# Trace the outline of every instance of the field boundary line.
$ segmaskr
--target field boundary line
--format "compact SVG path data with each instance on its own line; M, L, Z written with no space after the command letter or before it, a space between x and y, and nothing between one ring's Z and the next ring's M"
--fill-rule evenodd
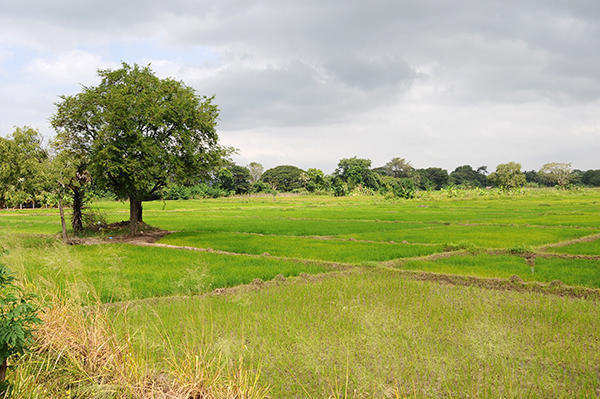
M387 270L400 276L414 280L433 282L452 285L484 288L505 291L530 292L576 298L600 300L600 289L577 286L566 285L559 281L554 281L546 283L532 281L526 282L516 275L508 279L496 278L488 278L455 274L436 273L432 272L400 269L392 267L378 266L382 270Z
M263 258L308 264L312 264L326 266L336 269L346 269L364 266L362 264L330 261L299 258L271 255L267 253L259 254L242 253L219 250L208 248L203 248L187 246L180 246L162 243L138 241L129 241L125 242L132 245L141 246L158 247L175 249L191 251L211 253L234 256L243 256L255 258Z
M573 239L552 243L537 247L537 249L541 251L545 251L546 249L566 246L578 243L585 242L589 242L594 241L600 239L600 233L593 234Z
M315 283L327 279L343 277L364 272L366 269L359 267L349 269L337 270L315 274L301 273L295 276L286 277L280 274L269 280L262 280L258 277L249 283L236 285L229 287L219 287L207 292L187 295L179 295L157 296L113 302L108 302L99 304L89 305L86 308L93 308L99 306L104 307L123 306L127 307L133 305L148 303L152 304L160 302L167 302L210 297L215 296L225 296L248 292L254 292L269 288L297 284Z
M183 231L179 231L169 232L169 234L174 233L216 233L223 234L221 233L233 234L248 235L264 237L272 237L293 238L310 239L315 240L348 242L367 243L376 244L401 245L430 246L442 246L445 244L437 243L426 243L402 241L385 240L372 240L358 239L350 237L341 237L333 235L297 235L275 234L238 231L220 231L216 232L211 230L189 230Z
M399 258L383 261L375 262L377 266L386 267L391 267L400 266L404 263L408 261L432 261L440 259L448 258L454 256L469 254L466 250L459 249L461 250L439 252L427 255L413 257Z
M428 225L457 226L472 227L479 226L502 227L524 227L531 228L554 229L568 228L575 229L598 231L598 228L592 226L570 225L545 225L509 223L494 223L458 222L432 221L421 221L417 220L413 221L403 220L367 219L325 218L292 217L287 217L288 220L323 221L361 222L396 224L417 224Z

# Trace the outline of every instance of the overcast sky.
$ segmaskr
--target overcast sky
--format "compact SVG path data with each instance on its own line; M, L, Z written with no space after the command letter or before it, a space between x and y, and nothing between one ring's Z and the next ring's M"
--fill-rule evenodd
M0 0L0 136L9 134L14 126L31 125L48 137L53 134L48 121L59 95L76 93L82 84L94 84L97 68L118 67L120 62L150 64L159 77L175 77L194 87L201 94L214 95L221 110L219 131L222 143L239 148L238 163L260 162L266 167L292 163L303 168L317 167L331 173L340 158L354 156L370 158L376 167L397 156L410 160L415 167L439 166L452 170L461 164L487 165L492 171L499 162L518 161L528 170L551 161L570 162L579 169L600 168L600 2L596 0L558 0L536 1L517 0L313 1L190 1L180 0L26 1Z

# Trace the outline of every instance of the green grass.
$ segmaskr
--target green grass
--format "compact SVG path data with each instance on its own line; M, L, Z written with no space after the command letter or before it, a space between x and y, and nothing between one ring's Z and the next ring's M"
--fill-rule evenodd
M433 261L407 261L397 267L408 270L416 270L440 273L467 275L481 277L491 277L508 278L515 274L526 281L550 282L554 280L559 280L568 285L578 285L593 288L600 288L600 260L545 258L536 258L534 270L525 262L524 258L516 256L502 256L481 254L473 256L454 256Z
M569 254L597 255L600 255L600 239L597 240L577 243L566 246L550 248L549 251L551 252Z
M489 248L509 248L522 245L535 246L581 237L593 233L588 230L560 228L539 228L519 226L463 226L453 225L441 226L431 225L426 227L392 231L384 231L343 235L360 239L388 241L392 240L398 242L405 240L409 242L428 243L449 243L466 242L478 246Z
M241 256L114 243L85 246L66 246L58 238L60 226L57 210L22 210L0 211L0 260L43 295L57 292L82 304L134 300L126 307L115 304L111 320L123 340L133 343L138 357L163 377L179 365L165 359L218 359L232 368L241 358L250 374L260 370L260 384L271 386L271 398L324 397L595 397L600 393L600 308L597 301L403 280L396 271L384 269L375 262L440 252L448 244L469 250L475 255L458 255L433 261L406 260L397 267L413 270L484 277L508 278L515 274L527 281L561 281L569 285L600 288L600 260L537 258L533 271L521 256L481 254L480 248L531 249L600 232L600 190L572 191L530 190L524 195L503 196L494 191L461 191L458 198L444 198L443 193L421 193L421 199L388 201L380 197L337 198L317 196L238 198L144 203L144 220L151 225L177 232L162 239L164 243L217 249L256 256ZM248 283L257 278L268 280L279 274L295 277L304 272L313 277L222 296L196 295L218 288ZM266 252L274 256L369 264L345 274L322 274L331 269L305 261L283 261L260 255ZM111 223L129 217L126 203L103 201L93 204ZM552 248L557 252L575 254L600 254L597 241Z
M463 397L544 397L551 398L594 397L600 388L597 369L600 362L600 308L595 302L550 296L441 285L434 283L403 280L391 273L376 271L306 283L298 283L224 297L211 297L133 306L124 314L117 312L116 325L121 334L132 334L139 354L153 359L160 368L166 340L170 350L208 355L218 352L226 363L243 357L249 369L260 370L261 382L271 388L271 396L277 398L318 397L396 397Z
M0 259L10 268L23 274L26 279L48 289L56 289L66 296L75 297L84 302L92 301L97 297L103 302L108 302L164 296L198 294L222 287L229 287L250 282L256 278L269 280L279 274L286 276L294 276L304 272L309 274L329 271L327 267L305 263L239 256L229 256L163 248L138 247L126 244L111 244L69 247L59 244L51 247L34 249L30 248L12 249Z
M202 232L183 232L169 235L161 239L160 242L175 245L217 249L234 252L256 254L267 253L271 255L308 259L361 263L367 261L380 261L398 258L421 256L443 251L443 246L431 246L379 243L370 243L334 240L326 240L285 236L267 236L238 233Z

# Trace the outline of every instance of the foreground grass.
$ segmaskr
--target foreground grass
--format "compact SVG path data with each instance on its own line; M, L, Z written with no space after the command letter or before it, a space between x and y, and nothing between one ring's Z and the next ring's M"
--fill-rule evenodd
M307 283L300 282L224 297L211 297L143 304L131 307L117 319L119 333L134 337L136 350L161 366L164 355L163 342L170 342L176 350L186 354L191 348L208 355L219 353L227 363L243 356L255 370L260 369L262 382L270 386L272 397L283 398L308 397L388 397L400 396L431 397L593 397L600 392L599 370L600 358L600 308L595 302L549 296L440 285L435 283L402 280L387 271L366 272Z

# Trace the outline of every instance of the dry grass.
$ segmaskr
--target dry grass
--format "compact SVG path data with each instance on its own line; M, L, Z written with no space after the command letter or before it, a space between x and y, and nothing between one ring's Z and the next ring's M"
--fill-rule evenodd
M167 352L164 359L170 366L167 372L161 372L152 368L143 356L135 355L130 344L131 337L117 337L111 325L111 320L102 306L84 309L77 305L56 299L42 316L43 323L37 331L35 344L30 353L16 362L9 377L13 385L10 398L58 398L171 399L262 398L266 396L266 389L258 385L258 375L245 373L241 359L235 368L224 367L217 357L210 359L200 353L191 351Z

